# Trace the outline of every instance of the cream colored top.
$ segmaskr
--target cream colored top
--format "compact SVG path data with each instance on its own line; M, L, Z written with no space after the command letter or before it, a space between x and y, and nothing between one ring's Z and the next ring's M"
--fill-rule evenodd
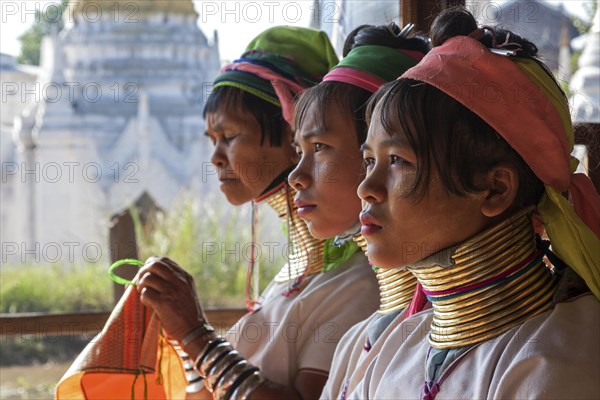
M556 306L552 309L529 320L494 339L477 345L456 361L454 368L440 385L436 400L461 398L466 399L596 399L600 398L600 302L589 293ZM373 346L371 350L353 365L344 364L354 359L352 351L336 356L332 369L341 368L349 372L342 378L336 377L332 384L327 384L322 398L377 399L419 399L424 384L426 355L430 348L427 339L433 311L428 310L417 314L402 322L402 314L392 322ZM354 345L355 350L363 346L366 333L366 324L361 328L350 332L341 342L340 350L347 348L349 340L358 340Z
M271 282L263 294L262 307L256 312L244 316L231 328L226 337L240 353L252 363L260 368L263 376L274 382L286 385L292 384L299 371L309 369L326 375L330 369L335 348L340 339L353 325L369 316L379 307L379 293L377 280L363 253L358 252L332 271L317 274L308 278L308 282L301 292L287 297L283 295L288 289L288 283Z

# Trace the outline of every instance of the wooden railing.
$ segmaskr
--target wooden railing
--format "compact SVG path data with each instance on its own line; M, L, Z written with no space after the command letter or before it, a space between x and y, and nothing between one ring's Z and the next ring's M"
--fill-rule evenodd
M31 335L46 335L50 336L92 334L100 332L107 320L110 314L109 312L91 312L87 313L62 313L58 314L42 313L0 314L0 336ZM207 309L205 312L210 323L218 329L223 330L231 326L246 313L246 309Z

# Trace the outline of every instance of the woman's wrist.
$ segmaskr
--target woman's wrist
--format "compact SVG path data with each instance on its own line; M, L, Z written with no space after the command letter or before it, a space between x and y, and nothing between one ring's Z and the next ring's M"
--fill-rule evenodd
M180 341L180 345L185 352L189 355L192 360L196 359L205 348L210 341L218 337L214 330L214 328L205 321L203 324L188 334L185 338Z
M240 355L231 345L227 340L215 334L214 338L208 341L195 360L194 366L198 373L204 380L205 388L213 395L213 399L218 400L229 400L236 390L245 396L245 398L261 384L263 380L260 375L259 369L251 364Z

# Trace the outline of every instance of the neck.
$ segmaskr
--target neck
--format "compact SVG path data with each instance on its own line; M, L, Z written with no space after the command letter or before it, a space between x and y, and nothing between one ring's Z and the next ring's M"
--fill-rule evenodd
M376 268L376 275L379 283L380 295L380 307L378 311L381 314L389 314L406 308L410 303L414 293L417 282L416 278L409 270L390 269L388 270L380 268ZM366 255L367 245L365 238L359 233L354 238L355 241Z
M456 246L436 254L409 267L417 278L433 307L433 318L429 340L432 347L443 349L455 348L477 344L495 337L521 324L526 320L551 308L555 278L543 262L541 252L536 249L530 210L526 210Z
M264 202L268 204L278 215L280 219L287 227L289 250L287 257L287 263L277 275L274 280L277 282L285 282L296 279L304 275L305 277L313 275L322 271L324 264L324 249L325 241L312 237L305 222L297 215L297 208L294 204L293 199L296 191L284 181L266 193L260 198L255 200L256 203Z

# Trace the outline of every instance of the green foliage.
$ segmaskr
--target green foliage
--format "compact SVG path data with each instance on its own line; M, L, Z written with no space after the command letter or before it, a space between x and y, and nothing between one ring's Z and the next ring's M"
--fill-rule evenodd
M136 223L138 242L140 249L140 258L144 260L151 255L166 256L172 259L191 273L194 277L200 300L205 307L226 306L244 306L246 271L250 260L251 242L251 217L248 207L232 207L224 204L223 199L210 194L200 205L183 196L170 214L160 213L153 218L150 229L142 229L140 222ZM260 287L261 291L282 266L284 261L280 251L273 251L272 258L260 243L273 242L283 245L279 229L262 229L258 237L259 243L255 249L260 256L258 264ZM273 215L264 215L258 226L270 225L276 227L273 223Z
M36 11L35 19L35 23L19 37L21 44L21 53L16 60L21 64L40 65L40 52L42 37L51 32L53 25L59 32L63 27L63 21L57 14L58 7L46 7L44 12ZM66 10L69 0L62 0L60 10Z
M17 59L20 64L40 65L40 54L41 40L43 35L41 26L38 24L34 24L33 26L19 37L21 44L21 52Z
M106 271L103 265L81 265L65 267L57 265L25 265L13 266L5 265L2 269L0 283L0 313L32 312L100 311L112 308L112 282L106 278Z

